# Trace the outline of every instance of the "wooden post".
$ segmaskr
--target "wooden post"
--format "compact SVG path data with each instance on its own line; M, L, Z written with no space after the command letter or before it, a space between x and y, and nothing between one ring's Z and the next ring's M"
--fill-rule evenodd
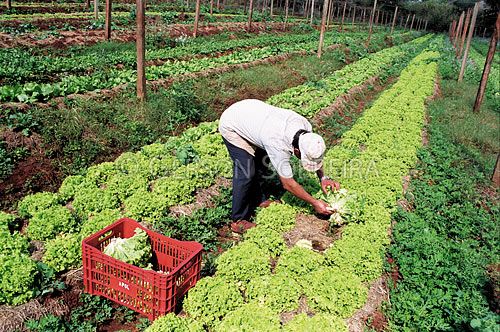
M396 6L393 18L393 20L390 33L391 34L393 33L396 20L397 16L398 8L398 6Z
M106 0L106 4L105 21L105 38L108 42L110 40L111 36L111 18L112 4L112 0Z
M482 39L483 38L485 38L487 29L486 26L483 31Z
M500 152L497 156L497 160L496 163L492 176L492 181L497 188L500 187Z
M456 25L457 23L455 19L452 23L451 32L449 38L450 38L450 42L453 42L454 32L455 34Z
M464 13L463 10L459 19L458 27L455 34L453 44L456 49L458 46L458 37L461 33L463 24L464 17Z
M136 0L136 23L137 27L136 32L136 41L137 63L137 97L142 103L145 99L146 95L146 88L145 65L145 0Z
M363 8L362 19L363 23L367 22L366 21L366 8Z
M336 17L337 21L339 21L340 11L340 6L341 8L340 3L338 6L337 4L335 19Z
M287 21L288 17L288 13L289 9L288 10L289 4L289 0L285 0L285 11L284 26L284 30L286 30Z
M369 28L368 39L367 37L366 47L368 47L370 42L372 31L373 25L373 21L375 13L377 2L377 0L374 1L374 6L372 11L371 14Z
M85 3L85 10L88 11L90 7L90 0L86 0ZM7 8L8 9L9 9L8 5ZM6 1L9 2L9 0Z
M333 0L331 0L329 1L328 10L327 19L326 28L328 29L330 25L330 20L332 15L333 9Z
M343 27L345 15L347 2L344 2L343 12L342 14L342 18L341 22L340 31L343 31Z
M314 12L314 8L315 0L312 0L311 3L310 21L311 26L313 22Z
M249 7L248 18L247 29L250 33L251 29L252 20L253 4L253 0L250 0Z
M467 42L465 50L462 61L461 68L459 75L458 82L462 81L464 75L468 53L472 37L479 7L479 2L477 2L474 7L468 35L467 40ZM469 23L467 19L466 22L466 27L465 31L467 31L467 24ZM462 49L463 45L463 40L462 43L460 50ZM470 16L469 14L468 17Z
M375 23L373 24L378 25L379 25L379 20L380 10L377 10L376 12L376 16Z
M322 50L324 38L325 28L327 15L328 13L328 0L323 0L322 20L321 21L320 35L318 48L318 52L317 54L318 58L320 58L322 54Z
M94 12L95 20L98 20L99 16L99 0L94 0Z
M12 7L11 0L6 0L6 4L7 10L10 10Z
M427 31L428 20L426 20L425 23L424 30Z
M355 20L356 14L356 6L353 7L352 23L352 28L354 29Z
M460 37L461 39L460 46L457 50L456 52L456 56L457 58L461 56L462 54L464 44L466 36L469 26L471 15L471 10L469 9L468 8L467 12L464 26L462 35Z
M213 0L210 0L210 15L213 16ZM246 10L246 2L245 0L245 4L244 13Z
M220 9L220 0L217 0L216 7L219 12Z
M196 0L195 11L195 17L193 31L193 37L197 37L198 28L199 22L200 10L200 6L201 0Z
M413 14L410 26L410 32L412 30L415 17L415 14Z
M486 86L493 58L495 53L496 45L498 41L500 33L500 11L497 15L497 17L493 33L491 39L488 52L486 59L484 68L480 84L476 98L473 110L475 112L479 112L484 96Z
M409 19L411 15L412 14L408 14L406 22L404 28L406 30L408 22L409 22Z
M270 0L270 14L271 20L273 15L273 10L274 0Z

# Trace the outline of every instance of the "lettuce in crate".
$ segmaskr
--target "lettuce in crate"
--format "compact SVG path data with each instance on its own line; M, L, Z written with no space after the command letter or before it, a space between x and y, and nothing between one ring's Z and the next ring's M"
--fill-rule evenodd
M148 240L148 236L146 232L140 228L136 228L134 232L136 234L129 238L113 238L109 244L104 248L103 253L126 263L128 263L141 268L152 269L151 259L152 257L152 250Z
M322 197L329 205L329 209L333 212L329 219L331 224L340 225L347 223L359 221L361 220L363 213L365 204L365 200L364 196L360 196L353 193L349 193L347 189L341 189L337 191L330 191Z

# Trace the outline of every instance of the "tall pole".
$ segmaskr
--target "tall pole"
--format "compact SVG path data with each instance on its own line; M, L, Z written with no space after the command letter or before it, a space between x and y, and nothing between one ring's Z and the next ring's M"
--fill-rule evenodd
M464 44L466 36L469 26L471 15L471 10L469 9L468 8L467 12L464 26L462 35L460 36L461 40L460 44L460 48L458 48L456 52L456 56L457 58L461 56L463 49Z
M368 47L370 42L372 31L373 25L373 21L375 13L377 2L377 0L374 1L374 6L371 14L369 28L369 32L366 44L366 47Z
M415 14L413 14L410 26L410 32L412 30L415 17Z
M285 13L284 26L284 30L286 30L287 21L288 17L288 14L289 0L285 0Z
M146 93L145 61L145 0L136 0L136 22L137 26L136 37L137 64L137 97L142 103L145 99Z
M404 28L406 30L408 22L409 22L409 19L411 15L412 14L408 14L406 22Z
M94 12L95 20L98 20L99 16L99 2L98 0L94 0Z
M212 17L213 13L213 0L210 0L210 14ZM246 12L246 0L245 3L245 7L244 12Z
M428 20L426 20L425 23L424 30L427 31Z
M328 13L328 0L323 0L323 5L322 16L320 34L318 49L318 53L317 54L318 58L320 58L322 54L322 50L324 38L325 28L327 15Z
M497 156L497 160L496 163L492 176L492 181L497 188L500 187L500 152Z
M199 23L200 9L200 4L201 0L196 0L195 11L195 16L193 32L193 37L197 37L198 27Z
M396 20L397 16L398 8L398 6L396 6L393 18L393 20L390 33L391 34L393 33Z
M249 7L248 17L247 30L250 31L251 31L252 20L253 4L253 0L250 0Z
M311 6L310 21L311 26L313 22L314 12L314 8L315 0L312 0L311 2Z
M461 15L459 20L458 27L455 34L453 43L455 48L459 47L458 46L458 40L459 36L461 33L463 24L464 16L464 12L462 11Z
M479 7L479 2L477 2L474 7L468 35L465 50L462 61L461 69L459 75L458 82L462 81L464 75L466 64L469 49L473 33ZM468 24L468 20L466 20L466 24ZM463 45L463 41L462 40L462 44L461 49Z
M329 0L328 10L327 19L326 28L328 29L330 25L330 20L332 15L333 9L333 0Z
M491 39L488 52L486 59L484 68L480 84L476 98L473 110L475 112L479 112L484 96L489 74L490 73L492 61L494 56L496 45L498 41L500 33L500 11L497 15L497 17L493 33Z
M7 0L6 2L6 6L9 11L12 7L11 0Z
M355 20L356 14L356 6L353 7L352 23L352 28L354 29Z
M106 4L105 21L105 38L108 42L110 40L111 36L111 18L112 4L112 0L106 0Z
M346 8L347 2L344 2L343 12L342 14L342 18L341 22L340 31L343 31L344 17L345 19Z

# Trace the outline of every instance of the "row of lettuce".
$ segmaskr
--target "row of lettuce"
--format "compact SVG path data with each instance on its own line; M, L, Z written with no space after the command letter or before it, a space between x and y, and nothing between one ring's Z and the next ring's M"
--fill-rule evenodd
M299 246L287 248L281 235L294 227L298 209L285 202L259 211L255 219L257 226L245 234L244 241L222 254L217 260L217 271L214 276L202 279L188 294L183 306L188 318L182 318L169 314L156 320L147 331L152 332L169 330L190 331L312 331L348 331L344 321L364 305L368 294L368 284L382 274L384 250L390 241L388 232L391 222L391 213L402 190L402 179L416 161L416 152L421 143L421 132L424 122L425 102L434 90L439 52L426 50L413 59L407 68L403 70L398 82L383 93L347 133L343 135L342 143L328 151L325 158L326 172L335 175L350 192L365 197L366 203L357 222L347 224L342 231L342 237L323 253ZM286 313L296 312L304 299L308 308L316 314L312 318L301 312L282 325ZM343 165L356 163L362 173L342 174ZM366 166L376 164L371 171ZM442 38L432 44L441 43ZM318 182L311 176L310 181Z
M432 120L428 127L429 145L418 150L419 161L413 175L406 197L408 209L399 208L392 216L396 222L393 232L393 243L389 251L392 261L391 269L397 268L400 278L391 290L391 307L388 312L391 323L402 330L421 331L498 331L500 316L494 312L498 305L498 287L498 272L500 233L498 218L500 214L499 205L494 203L494 197L482 194L483 188L490 185L491 169L484 169L481 154L462 140L455 139L449 130L450 120L456 117L456 103L470 103L466 92L475 90L453 88L448 91L443 88L443 100L431 103L427 109ZM453 49L449 47L443 50L443 62L455 62ZM455 81L459 67L447 78ZM448 63L440 63L441 69L447 68ZM490 276L485 272L490 268Z
M0 101L7 102L11 101L28 102L44 101L54 97L103 89L111 88L123 84L131 83L136 81L136 70L127 68L121 69L112 67L85 75L73 75L61 76L57 82L47 83L29 82L22 84L6 85L0 86ZM319 44L313 34L304 41L293 43L286 42L286 38L280 43L247 50L236 50L228 54L217 57L206 57L183 60L169 60L159 65L148 66L146 73L146 80L156 80L223 67L228 65L241 64L276 56L315 50ZM341 44L351 48L361 50L360 43L364 38L363 34L356 34L352 36L333 33L328 33L325 39L325 46L336 44ZM378 38L383 41L384 36L380 34Z
M81 266L81 239L103 228L120 216L127 216L156 225L165 215L171 206L189 203L194 199L193 193L214 183L217 176L231 176L231 165L221 138L216 132L217 122L201 124L184 132L181 136L171 138L164 144L155 144L143 147L138 153L125 153L113 162L109 162L90 167L84 175L71 176L65 179L57 193L44 192L28 196L18 204L18 217L25 219L28 225L25 231L28 238L45 242L45 252L42 260L58 272ZM34 262L30 259L25 247L14 246L7 256L2 255L4 271L0 272L3 297L0 301L17 305L32 297L31 289L36 275ZM410 58L428 43L429 37L425 36L404 45L392 47L390 51L402 57L401 49L407 49L406 58ZM20 238L27 240L14 231L12 236L2 235L2 247L11 248L10 242ZM10 282L18 277L15 266L21 263L33 273L23 274L23 281ZM4 213L2 217L11 228L16 216ZM378 67L377 57L372 57L373 61L365 64L369 72L372 65ZM360 83L354 75L351 82L351 88ZM346 67L356 66L354 62Z

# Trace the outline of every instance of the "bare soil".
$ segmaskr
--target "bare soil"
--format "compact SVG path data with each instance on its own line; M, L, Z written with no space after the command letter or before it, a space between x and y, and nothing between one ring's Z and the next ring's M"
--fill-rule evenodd
M364 332L368 321L372 327L377 331L384 331L386 327L387 322L380 309L382 303L389 300L389 294L386 282L385 277L383 276L373 282L370 286L367 300L364 306L360 309L351 317L346 321L350 332Z
M283 235L287 246L292 247L300 240L308 240L312 242L313 249L322 252L329 248L335 238L329 232L330 224L328 220L319 219L317 216L299 213L297 217L296 224L294 228ZM338 231L335 236L340 236L340 231Z

